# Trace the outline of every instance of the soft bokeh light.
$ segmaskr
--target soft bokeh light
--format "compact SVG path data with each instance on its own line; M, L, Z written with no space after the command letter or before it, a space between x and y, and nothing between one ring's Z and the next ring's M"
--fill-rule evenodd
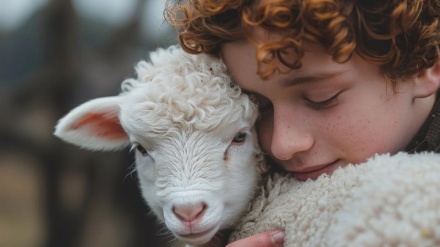
M133 157L128 151L105 153L85 151L64 143L52 135L56 121L78 104L93 98L115 95L120 92L120 82L135 75L134 65L141 59L147 59L151 50L177 43L176 34L164 20L163 12L166 0L0 0L0 247L50 247L54 246L73 247L101 246L110 247L128 246L133 247L178 247L173 238L150 212L141 195L133 166Z
M148 2L145 6L145 13L143 14L142 27L143 35L161 36L167 33L171 27L165 22L164 18L163 11L165 7L165 0L153 0Z
M76 10L79 15L88 18L98 20L105 22L113 26L120 26L126 24L132 17L136 10L138 0L73 0L72 2Z
M50 0L0 0L0 30L7 31L12 30L23 24L29 17L42 7L46 5Z
M75 11L83 18L99 21L111 26L118 27L128 23L135 14L137 10L139 0L72 0ZM47 4L50 0L0 0L0 30L9 31L17 28L25 22L37 11ZM163 11L166 0L148 0L143 6L142 15L143 17L141 26L143 35L161 36L167 33L171 27L164 21Z

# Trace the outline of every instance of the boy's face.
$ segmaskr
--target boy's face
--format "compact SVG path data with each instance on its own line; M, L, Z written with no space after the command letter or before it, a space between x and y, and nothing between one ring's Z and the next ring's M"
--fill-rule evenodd
M292 173L299 180L313 179L324 173L330 173L339 166L362 162L376 153L395 153L405 148L421 126L429 113L431 107L425 102L420 103L414 96L413 81L408 81L400 84L396 93L389 87L378 67L370 64L355 55L347 62L341 65L335 62L317 46L310 46L302 60L303 68L284 74L277 74L264 82L256 73L257 65L254 46L246 42L233 42L225 44L222 48L221 54L233 79L246 91L254 95L258 101L261 115L257 123L259 138L262 149L274 159L276 163Z

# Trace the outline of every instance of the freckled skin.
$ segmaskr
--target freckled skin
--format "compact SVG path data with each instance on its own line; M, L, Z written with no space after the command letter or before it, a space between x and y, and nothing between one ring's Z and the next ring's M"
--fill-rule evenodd
M289 171L295 172L335 162L340 166L350 163L360 163L377 153L395 153L404 149L422 125L434 104L435 96L421 98L415 96L414 81L400 82L397 94L389 87L384 76L380 72L379 67L368 63L355 55L347 62L341 65L335 62L317 46L310 46L302 61L303 66L298 70L291 71L286 74L277 74L265 82L256 74L257 68L255 56L255 48L249 43L243 41L228 43L222 46L221 54L233 78L245 91L254 94L261 108L270 107L262 112L257 124L260 143L264 151L279 165ZM307 77L330 73L338 74L321 80L294 85L287 85L282 82L301 77ZM311 102L321 102L330 99L336 95L336 99L330 106L317 109Z

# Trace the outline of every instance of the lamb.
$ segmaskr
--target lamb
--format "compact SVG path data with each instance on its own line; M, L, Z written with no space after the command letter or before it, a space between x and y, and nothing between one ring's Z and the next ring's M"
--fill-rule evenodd
M393 155L388 154L378 155L359 165L350 165L338 169L330 176L324 175L315 180L299 181L286 174L273 174L265 179L260 193L252 203L252 208L240 221L230 236L229 242L267 230L282 229L286 232L284 247L350 247L393 246L410 247L414 246L423 247L440 246L440 192L440 154L432 153L408 154L403 152Z
M264 164L253 125L258 115L254 102L236 86L232 82L221 59L203 55L191 55L184 52L178 47L172 46L166 49L160 48L150 54L150 62L141 61L136 65L137 78L127 79L121 85L122 92L118 96L104 97L91 100L75 108L57 123L54 134L65 141L85 149L109 151L119 150L131 144L132 150L136 150L135 159L137 175L143 198L160 221L164 223L176 238L189 245L201 245L209 242L220 229L230 228L236 221L247 207L256 190L260 175L264 168Z

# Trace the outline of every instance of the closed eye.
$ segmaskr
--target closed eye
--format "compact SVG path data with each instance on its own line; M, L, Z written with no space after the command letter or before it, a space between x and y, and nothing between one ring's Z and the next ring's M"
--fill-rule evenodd
M333 106L338 104L338 97L342 91L341 91L336 94L328 99L321 101L316 102L306 98L307 105L313 109L316 110L324 110L329 108Z

